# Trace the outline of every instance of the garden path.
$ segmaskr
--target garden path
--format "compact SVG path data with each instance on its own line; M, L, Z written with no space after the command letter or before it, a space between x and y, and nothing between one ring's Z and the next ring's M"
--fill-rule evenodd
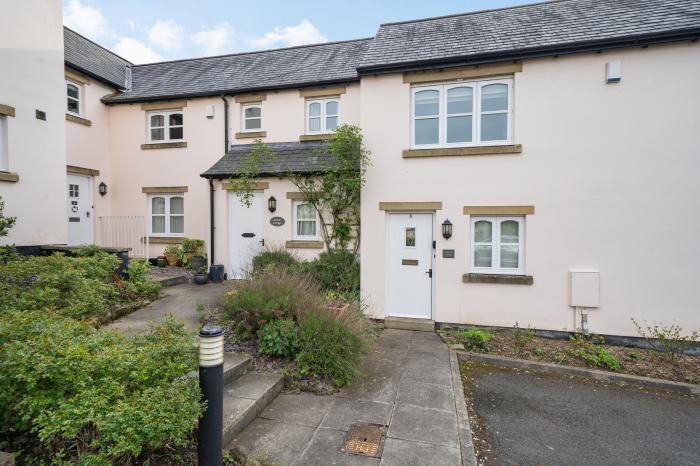
M225 281L220 284L210 283L203 285L183 284L162 288L163 297L140 309L111 323L108 327L126 331L137 332L147 329L150 322L158 321L167 315L172 315L177 318L183 320L189 329L198 329L201 324L197 307L200 303L207 307L216 306L224 293L232 289L235 284L234 281Z
M435 333L385 329L364 359L360 369L363 375L335 396L319 396L308 393L280 395L245 429L227 446L237 448L248 457L282 465L448 465L473 464L474 459L462 388L456 361L446 346ZM342 452L352 425L360 421L387 426L381 458L371 458Z

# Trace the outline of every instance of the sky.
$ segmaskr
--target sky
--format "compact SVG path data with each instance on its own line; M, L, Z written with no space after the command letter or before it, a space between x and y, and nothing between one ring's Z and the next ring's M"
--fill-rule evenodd
M65 25L136 64L158 61L207 56L367 37L373 36L381 23L407 20L530 3L535 0L327 0L323 1L285 0L198 0L194 1L164 0L63 0L63 16Z

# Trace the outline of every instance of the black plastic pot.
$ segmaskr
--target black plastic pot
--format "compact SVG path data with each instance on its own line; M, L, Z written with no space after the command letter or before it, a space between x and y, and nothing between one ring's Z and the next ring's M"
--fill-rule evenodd
M209 275L205 273L197 273L193 276L194 282L194 283L199 285L206 284L209 280Z
M166 267L167 263L166 259L162 256L161 256L157 258L157 263L158 267Z
M215 264L210 267L209 274L210 279L214 283L221 283L224 279L224 266L220 264Z

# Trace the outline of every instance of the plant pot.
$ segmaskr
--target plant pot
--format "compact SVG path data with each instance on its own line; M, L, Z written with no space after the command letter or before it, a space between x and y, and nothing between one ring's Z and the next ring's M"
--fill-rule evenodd
M194 275L194 283L200 285L205 284L209 281L209 277L208 274L204 273L198 273Z
M208 262L206 258L202 256L198 255L195 255L191 257L190 262L190 266L193 270L197 270L203 267L206 267Z
M213 283L221 283L224 279L224 266L220 264L215 264L210 267L209 271L209 275Z
M161 256L157 258L157 266L160 267L166 267L167 263L166 258L162 256Z
M169 266L176 266L178 261L178 258L175 256L171 256L167 255L169 256L165 256L166 261Z

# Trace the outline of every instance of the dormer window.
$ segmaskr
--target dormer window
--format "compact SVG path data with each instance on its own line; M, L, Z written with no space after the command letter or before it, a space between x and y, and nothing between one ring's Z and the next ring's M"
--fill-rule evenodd
M339 123L339 98L336 97L307 100L306 105L307 123L306 128L306 134L316 134L331 133L335 131Z
M81 85L70 80L66 80L67 106L67 113L75 115L81 115L81 106L82 92Z
M156 143L160 142L179 141L183 140L184 136L183 114L181 110L176 111L164 112L153 112L148 114L149 129L148 127L149 142Z

